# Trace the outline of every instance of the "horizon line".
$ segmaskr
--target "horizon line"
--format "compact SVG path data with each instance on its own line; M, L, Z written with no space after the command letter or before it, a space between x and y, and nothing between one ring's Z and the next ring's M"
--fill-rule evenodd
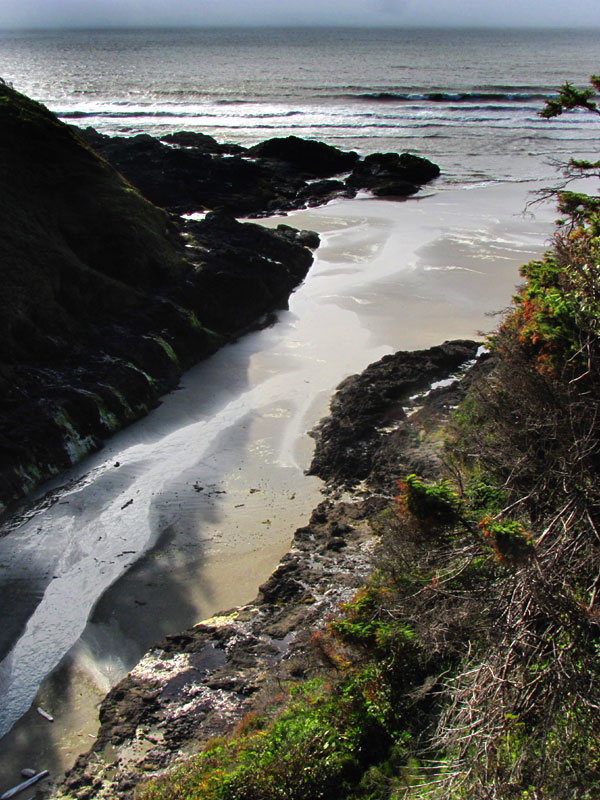
M538 31L589 32L600 31L600 24L592 26L588 24L579 26L573 25L566 27L560 23L543 25L535 24L510 25L476 24L377 24L361 23L340 25L329 23L279 23L275 24L263 23L258 24L248 23L244 24L214 23L207 25L180 22L182 23L119 24L113 25L108 23L59 25L0 25L0 31L5 32L112 31L190 30L229 30L292 29L367 30L451 30L462 31L466 30L497 31Z

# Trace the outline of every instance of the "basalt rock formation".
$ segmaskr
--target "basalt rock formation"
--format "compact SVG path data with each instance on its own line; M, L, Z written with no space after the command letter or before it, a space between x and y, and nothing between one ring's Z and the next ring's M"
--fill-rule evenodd
M166 135L160 140L146 134L129 137L108 137L88 127L79 134L155 204L177 213L184 213L205 209L222 209L237 215L257 216L322 204L336 197L353 197L360 188L377 195L402 197L417 193L421 185L439 176L439 168L426 159L408 154L373 154L362 159L354 152L346 152L327 144L293 136L272 138L246 150L238 145L220 144L209 136L188 132Z
M414 398L436 381L443 379L476 356L478 348L477 342L457 339L427 350L407 352L403 351L385 356L358 375L351 376L340 384L331 402L330 415L321 422L312 434L317 441L309 473L318 476L331 485L354 488L360 481L372 479L388 491L394 491L393 482L399 474L412 471L426 472L428 469L409 468L403 463L390 464L389 457L393 450L389 435L391 431L398 431L394 435L399 439L396 451L405 455L417 445L413 455L418 458L419 444L405 439L410 428L404 424L407 419L406 408L414 405Z
M289 207L292 200L304 185L302 180L293 176L280 176L271 166L242 157L243 148L235 147L225 155L222 146L186 132L169 137L163 142L146 134L129 137L108 137L88 128L80 133L87 142L150 200L157 205L179 214L209 209L221 209L237 215L249 215Z
M318 141L304 140L295 136L277 137L263 142L251 148L248 152L252 155L286 165L296 173L307 179L326 178L350 171L359 159L357 152L344 152L335 147Z
M0 161L2 168L0 259L0 454L0 506L21 496L39 481L67 467L117 429L146 413L163 393L173 388L186 368L250 326L268 311L286 304L290 291L303 279L312 262L311 248L319 243L315 234L302 236L286 226L279 232L237 222L223 213L209 215L204 221L185 223L153 205L82 140L76 130L63 124L45 107L0 84Z
M366 157L355 164L352 172L347 179L348 186L358 189L367 189L377 196L408 196L417 193L420 186L439 176L440 172L439 167L426 159L409 153L398 154L394 153L376 153Z

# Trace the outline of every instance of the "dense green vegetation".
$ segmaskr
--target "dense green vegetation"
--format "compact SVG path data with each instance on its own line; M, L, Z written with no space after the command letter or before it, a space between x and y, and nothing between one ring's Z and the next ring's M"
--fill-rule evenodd
M206 751L165 778L150 783L138 794L147 800L195 798L205 800L318 800L381 800L385 798L533 800L590 799L600 797L600 374L597 330L600 318L600 212L597 199L565 192L558 199L565 218L548 253L521 268L524 281L504 322L489 340L494 368L474 384L445 431L447 477L433 481L410 475L399 481L397 504L373 522L381 534L377 572L316 642L332 665L328 681L291 688L285 711L246 720L230 739L208 743ZM581 104L573 95L561 96L545 115ZM589 92L582 99L593 110Z

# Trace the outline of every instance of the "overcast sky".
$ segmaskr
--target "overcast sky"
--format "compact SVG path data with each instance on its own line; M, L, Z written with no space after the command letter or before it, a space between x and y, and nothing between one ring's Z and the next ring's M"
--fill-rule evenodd
M0 27L68 27L184 25L207 26L238 25L293 25L448 26L503 26L600 27L600 0L471 0L0 0Z

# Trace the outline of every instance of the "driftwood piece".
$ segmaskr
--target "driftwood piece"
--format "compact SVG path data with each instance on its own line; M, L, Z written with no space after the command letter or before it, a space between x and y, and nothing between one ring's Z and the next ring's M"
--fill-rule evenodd
M44 770L18 785L0 795L0 800L7 800L42 779L49 775L49 770Z
M39 714L50 722L54 722L54 719L51 714L50 714L46 711L40 707L37 708L37 713Z

